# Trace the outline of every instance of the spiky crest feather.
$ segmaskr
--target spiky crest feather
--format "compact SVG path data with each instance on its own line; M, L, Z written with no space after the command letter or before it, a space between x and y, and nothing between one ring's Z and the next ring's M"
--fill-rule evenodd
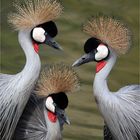
M26 1L22 3L23 2L16 2L15 1L14 6L17 12L9 14L8 19L9 23L11 23L15 29L16 30L20 30L25 29L32 28L38 25L55 19L59 17L63 10L63 8L61 4L55 0L26 0Z
M88 20L86 24L83 25L83 31L91 36L96 38L100 40L104 43L108 45L110 47L114 49L117 54L125 54L128 50L130 47L131 41L131 37L129 29L122 23L120 21L113 18L104 16L99 16L101 17L93 17L89 20Z
M35 90L36 94L38 94L40 96L48 96L50 94L62 92L69 93L73 92L79 88L79 79L76 73L73 69L73 68L62 63L53 65L48 66L48 64L42 71L40 75L40 77Z

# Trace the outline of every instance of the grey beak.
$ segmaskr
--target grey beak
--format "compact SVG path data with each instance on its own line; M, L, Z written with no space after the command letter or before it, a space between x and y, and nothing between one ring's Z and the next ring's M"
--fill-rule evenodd
M87 63L94 60L94 54L95 53L92 52L88 53L84 55L73 63L72 66L74 67L79 66L83 64Z
M59 50L63 50L61 46L51 37L48 35L46 37L45 45L46 44L54 48Z
M63 125L63 122L69 125L70 125L70 121L64 110L63 110L59 108L57 106L55 111L58 117L62 123Z
M62 114L64 115L64 119L66 124L70 125L71 124L69 119L67 115L65 114L67 113Z

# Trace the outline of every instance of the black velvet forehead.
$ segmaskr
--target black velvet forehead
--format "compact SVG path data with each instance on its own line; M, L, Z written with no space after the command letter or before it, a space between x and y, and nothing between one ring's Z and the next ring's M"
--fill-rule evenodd
M55 23L53 21L49 21L49 22L44 23L37 26L38 27L42 27L52 38L55 37L58 33L57 27Z
M97 39L92 37L93 38L90 38L86 41L84 45L84 49L85 53L88 53L92 51L98 47L99 45L100 43L101 45L101 41Z
M63 92L58 93L49 95L53 98L54 103L61 109L63 109L67 108L68 104L68 99L67 95Z

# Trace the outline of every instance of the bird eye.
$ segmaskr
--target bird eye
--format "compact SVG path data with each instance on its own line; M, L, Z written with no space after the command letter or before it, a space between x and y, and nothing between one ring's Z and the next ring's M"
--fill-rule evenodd
M97 51L95 55L95 59L96 61L100 61L107 58L109 54L109 50L108 47L103 44L101 44L97 47L96 51L97 49Z
M32 31L32 36L33 40L37 42L42 43L44 42L46 38L45 35L45 30L43 28L39 27L35 27Z

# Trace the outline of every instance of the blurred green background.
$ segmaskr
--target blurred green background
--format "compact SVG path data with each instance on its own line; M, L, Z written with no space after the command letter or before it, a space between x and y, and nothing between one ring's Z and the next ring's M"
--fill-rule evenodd
M140 49L139 44L139 7L139 0L76 0L61 0L64 7L64 14L56 21L59 31L59 35L55 38L64 49L64 52L59 52L47 46L40 46L40 50L39 54L43 65L47 63L51 63L64 62L70 65L78 58L83 54L83 43L90 37L82 32L82 24L90 17L98 14L99 13L103 13L103 14L116 17L124 21L130 28L132 32L132 48L129 53L123 56L119 57L117 62L113 70L110 75L109 80L109 86L112 91L115 91L119 88L128 84L134 84L139 82L139 72L140 68L139 57L139 53ZM95 71L95 63L90 63L75 69L78 73L81 80L81 87L80 91L74 94L69 95L69 106L67 110L68 115L71 120L71 126L64 126L63 136L64 134L64 140L103 140L103 120L99 112L94 100L92 93L92 82L94 77ZM13 74L21 71L25 63L25 57L23 52L19 46L17 38L17 32L14 32L7 23L7 17L8 13L12 10L12 0L1 0L0 12L1 16L0 25L1 23L1 29L0 40L1 44L0 51L0 72L5 73Z

